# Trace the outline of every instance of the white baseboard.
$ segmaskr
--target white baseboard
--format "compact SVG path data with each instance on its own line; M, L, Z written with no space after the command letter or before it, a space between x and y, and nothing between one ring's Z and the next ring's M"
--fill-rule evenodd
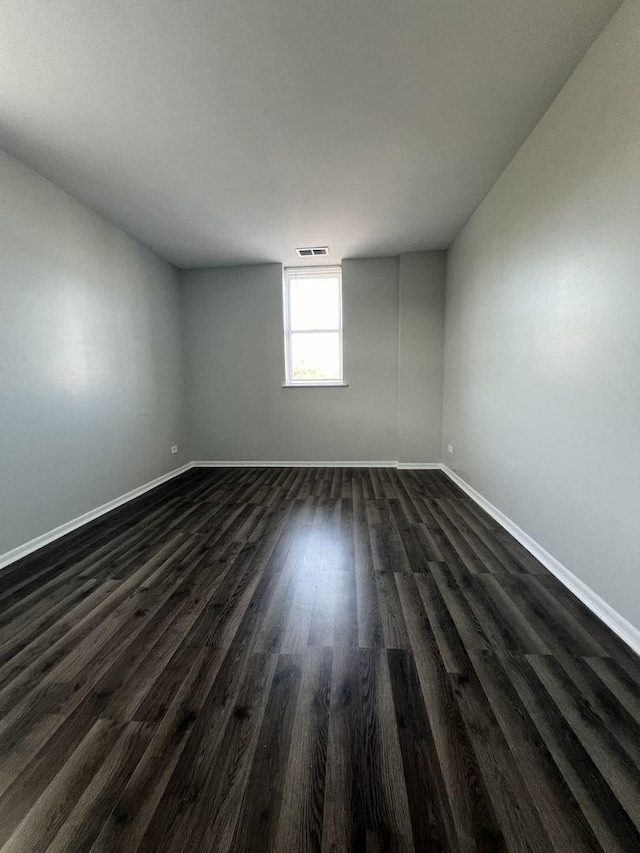
M440 462L426 463L419 462L415 463L399 462L395 466L400 470L442 470L444 465Z
M554 575L586 606L636 653L640 655L640 630L633 625L615 610L595 592L548 552L502 512L447 466L442 464L442 469L453 482L457 485L522 545L544 566Z
M5 553L0 556L0 569L5 567L86 524L171 479L183 473L192 467L192 463L188 463L182 466L156 478L132 490L49 531Z
M228 467L249 468L254 467L258 468L267 467L279 468L288 467L301 468L316 467L321 468L326 467L349 468L371 467L376 468L398 468L398 463L394 461L256 461L195 461L191 462L192 467L228 468Z

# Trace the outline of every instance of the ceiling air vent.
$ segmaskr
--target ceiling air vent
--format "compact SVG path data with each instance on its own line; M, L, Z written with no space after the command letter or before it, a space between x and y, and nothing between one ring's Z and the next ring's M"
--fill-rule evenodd
M329 248L325 246L326 247L311 247L297 248L296 251L297 255L302 258L308 257L325 256L329 256Z

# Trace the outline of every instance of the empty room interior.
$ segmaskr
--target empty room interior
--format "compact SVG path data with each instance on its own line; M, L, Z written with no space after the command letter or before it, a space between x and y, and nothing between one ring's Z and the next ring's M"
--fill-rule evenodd
M640 853L640 0L138 0L0 0L0 853L495 853Z

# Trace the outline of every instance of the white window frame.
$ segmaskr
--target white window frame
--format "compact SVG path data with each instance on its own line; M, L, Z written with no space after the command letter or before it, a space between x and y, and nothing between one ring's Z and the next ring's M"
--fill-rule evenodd
M284 344L285 360L285 380L282 387L347 387L344 378L343 351L342 273L341 265L327 266L284 267L283 286ZM291 329L290 290L291 282L301 278L324 278L329 277L338 278L339 303L339 328L327 328ZM339 345L339 366L340 378L336 379L303 381L293 379L291 338L297 333L314 334L338 333Z

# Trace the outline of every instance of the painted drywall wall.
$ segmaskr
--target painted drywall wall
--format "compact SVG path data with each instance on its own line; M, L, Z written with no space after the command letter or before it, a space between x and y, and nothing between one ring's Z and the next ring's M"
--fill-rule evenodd
M407 463L439 460L442 435L442 389L444 333L444 306L446 253L442 252L405 253L399 257L399 334L398 443L398 461Z
M443 326L442 306L432 294L444 285L442 257L438 252L436 261L420 255L407 265L407 298L422 317L432 304L440 316L425 323L423 337L419 333L420 322L417 316L399 348L400 295L399 274L402 265L398 258L344 260L343 264L344 365L347 388L283 388L284 368L282 313L282 267L276 264L188 271L183 274L183 289L190 444L195 459L231 461L398 461L398 406L400 354L411 363L411 373L403 387L405 445L421 457L410 461L430 462L439 459L440 397L435 393L430 405L424 402L425 390L433 389L429 379L418 376L416 364L428 360L432 345L429 341L432 326ZM424 441L409 435L406 425L411 409L411 382L415 384L420 411L431 417L434 423L424 425ZM422 269L425 284L421 291L419 277ZM414 357L412 347L420 351Z
M640 628L640 104L640 1L625 3L582 62L539 125L457 239L448 257L445 364L443 456L451 467L629 621Z
M188 460L185 441L180 329L180 296L175 269L18 161L0 151L0 555L163 474ZM176 456L169 453L172 444L182 448Z

